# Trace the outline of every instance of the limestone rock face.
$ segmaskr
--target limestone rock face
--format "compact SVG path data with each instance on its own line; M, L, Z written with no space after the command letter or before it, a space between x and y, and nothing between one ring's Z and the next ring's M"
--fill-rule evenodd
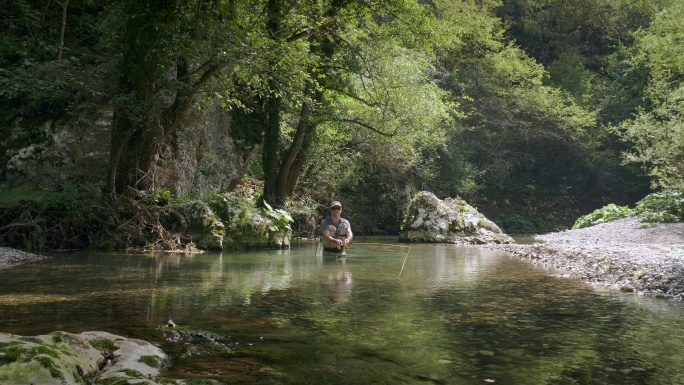
M503 233L498 226L460 198L439 200L432 192L421 191L411 201L408 212L403 222L399 240L405 242L448 243L478 244L495 243L515 243L511 237Z
M110 148L113 113L111 109L103 107L90 121L80 122L27 119L18 118L6 125L0 124L0 181L12 186L26 183L49 187L73 180L106 181L110 158ZM160 151L157 164L150 173L156 186L169 188L178 195L194 194L200 195L213 190L230 191L238 184L252 160L258 155L261 145L259 138L250 141L240 138L241 133L233 122L230 113L214 102L194 109L187 122L176 131L178 138L172 145L165 145Z
M145 379L147 384L160 384L155 379L168 361L167 355L158 348L147 342L98 331L77 334L58 332L32 337L27 337L6 333L0 333L0 384L26 384L55 385L92 383L94 379L99 383L135 383L139 379Z
M31 182L45 187L71 179L105 179L109 157L110 130L112 116L110 111L102 111L100 115L85 127L77 125L69 125L51 120L40 123L17 118L8 128L0 128L0 175L6 174L6 180L9 185ZM6 130L7 135L2 134Z

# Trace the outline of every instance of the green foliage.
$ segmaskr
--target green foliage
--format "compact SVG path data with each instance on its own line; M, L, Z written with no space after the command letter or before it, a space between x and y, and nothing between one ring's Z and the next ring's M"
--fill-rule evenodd
M572 228L573 229L577 229L584 228L626 217L633 215L633 211L626 206L618 206L612 203L605 206L577 219Z
M25 186L14 189L5 189L0 186L0 208L4 212L0 217L0 227L5 227L0 232L0 240L9 244L31 249L40 249L44 247L82 247L88 243L88 229L93 225L94 217L105 214L107 210L103 208L102 202L97 185L81 184L65 184L53 190ZM109 223L109 218L97 218L104 224Z
M682 31L683 5L672 0L597 0L371 1L217 1L208 6L193 2L83 1L69 3L63 60L57 60L62 10L60 2L16 0L0 7L0 80L0 163L25 145L50 141L42 125L47 120L67 120L76 126L90 124L91 117L105 106L114 109L112 139L118 188L141 183L141 189L150 188L148 174L163 146L174 146L176 127L192 127L197 123L187 119L197 100L231 111L231 136L239 151L257 151L266 137L265 157L250 165L250 172L272 183L289 183L279 194L291 195L301 178L320 203L342 194L358 205L359 227L379 232L396 227L409 188L426 186L442 195L491 198L516 196L521 190L530 206L542 195L569 197L595 208L595 202L631 203L645 187L642 179L634 178L636 167L620 167L617 154L626 150L628 161L645 167L657 187L681 189L683 181L684 111ZM171 188L162 186L140 200L117 202L117 209L107 209L83 190L67 183L48 196L37 189L0 194L0 208L11 208L0 216L0 227L21 224L27 228L12 227L11 243L37 247L51 243L39 238L70 239L56 247L82 247L129 219L145 217L141 224L163 215L156 209L177 203ZM292 217L279 209L257 207L254 202L233 202L240 210L227 210L217 197L213 202L244 225L251 210L272 221L272 228L288 229ZM129 231L111 244L141 243L140 237ZM512 227L529 228L523 221L532 214L510 219ZM271 205L282 207L287 197L265 197ZM274 128L275 135L264 135L266 126ZM621 125L619 121L637 111L633 118ZM603 128L611 124L619 127L613 133ZM307 128L303 140L297 136L300 128ZM293 165L284 160L293 153ZM615 140L618 132L627 142Z
M166 187L162 187L154 190L143 192L142 195L141 201L147 204L152 205L165 206L176 202L174 195L170 189Z
M654 193L649 195L637 203L634 211L639 214L642 222L652 224L666 222L680 222L684 221L684 194L679 191L669 191L671 192Z
M648 81L645 87L645 102L634 118L617 127L617 132L622 134L623 138L635 147L625 155L626 161L640 164L653 178L653 185L659 188L681 190L684 186L684 145L684 68L684 25L680 22L684 16L684 4L680 3L658 14L651 27L635 34L637 41L635 52L630 64L632 71L646 72L645 77Z
M113 342L112 340L106 339L102 338L104 339L94 339L89 341L90 345L99 350L105 352L111 353L118 349L119 349Z
M265 217L271 218L271 224L269 224L269 230L274 232L279 231L283 229L291 230L290 223L293 222L293 219L288 212L282 209L273 209L268 203L264 201L263 203L266 208L261 210Z
M626 206L618 206L612 203L608 205L596 210L590 214L578 218L572 228L577 229L588 227L626 217L636 215L638 215L641 222L647 224L654 224L668 222L680 222L684 221L684 194L677 191L668 191L670 192L654 193L650 194L638 202L634 209L630 209Z
M444 28L455 38L440 48L439 58L444 70L439 73L441 84L458 101L463 117L458 118L454 129L450 130L448 144L439 150L439 167L433 181L427 180L427 184L442 195L459 195L471 200L506 201L507 196L520 197L519 190L531 205L539 204L535 200L546 192L557 195L562 191L590 185L586 180L596 168L595 149L590 130L596 123L595 115L574 100L570 94L545 83L548 72L523 50L505 41L503 26L493 13L499 2L445 2L436 2ZM531 217L526 206L503 207L506 212L517 209L520 217ZM529 225L512 221L511 228L528 229Z
M6 145L13 150L31 143L36 143L46 132L39 132L46 121L71 119L75 126L85 123L97 108L103 106L103 99L111 89L109 60L103 59L97 42L101 35L96 20L105 7L97 2L87 0L76 3L72 2L67 13L65 43L62 60L58 60L62 10L61 4L56 2L19 0L0 6L0 52L0 137L10 138ZM17 123L23 130L10 135L11 127Z
M243 197L230 193L223 193L213 192L205 195L203 199L227 227L236 231L258 231L265 235L269 232L291 231L290 223L294 220L287 211L281 209L275 209L266 202L263 202L263 207L258 207L256 197L250 196Z

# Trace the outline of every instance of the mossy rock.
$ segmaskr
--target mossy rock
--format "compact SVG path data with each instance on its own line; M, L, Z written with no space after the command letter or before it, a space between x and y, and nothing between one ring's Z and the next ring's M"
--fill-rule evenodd
M503 233L497 225L479 213L476 209L460 198L446 198L442 200L438 198L431 192L421 191L411 201L403 222L399 240L405 242L482 244L489 243L515 243L511 237Z
M144 341L118 336L104 332L87 332L76 334L61 332L31 337L26 337L0 332L0 384L40 384L44 385L83 384L127 384L143 377L148 384L168 384L170 380L156 381L159 371L167 362L167 357L160 349Z

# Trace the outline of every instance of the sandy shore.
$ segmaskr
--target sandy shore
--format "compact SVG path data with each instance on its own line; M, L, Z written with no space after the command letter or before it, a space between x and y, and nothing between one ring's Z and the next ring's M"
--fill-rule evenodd
M582 229L539 235L534 238L541 243L530 245L496 245L496 249L503 249L519 257L534 259L544 264L555 267L569 276L580 278L592 283L610 286L622 291L676 300L684 300L684 223L669 223L645 228L635 217L631 217Z

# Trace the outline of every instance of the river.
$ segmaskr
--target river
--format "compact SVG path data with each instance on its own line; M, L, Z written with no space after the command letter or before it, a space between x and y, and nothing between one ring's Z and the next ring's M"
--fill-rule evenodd
M117 253L65 252L53 253L51 259L0 271L0 331L24 335L43 334L58 330L70 332L100 330L154 342L172 356L172 364L163 375L172 378L212 378L232 384L526 384L684 384L684 304L620 293L559 276L552 270L487 249L473 246L399 244L388 238L357 238L345 258L316 257L316 243L297 240L290 250L230 252L193 255L173 254L146 255ZM166 340L159 329L171 319L179 329L203 331L194 339L177 342Z

